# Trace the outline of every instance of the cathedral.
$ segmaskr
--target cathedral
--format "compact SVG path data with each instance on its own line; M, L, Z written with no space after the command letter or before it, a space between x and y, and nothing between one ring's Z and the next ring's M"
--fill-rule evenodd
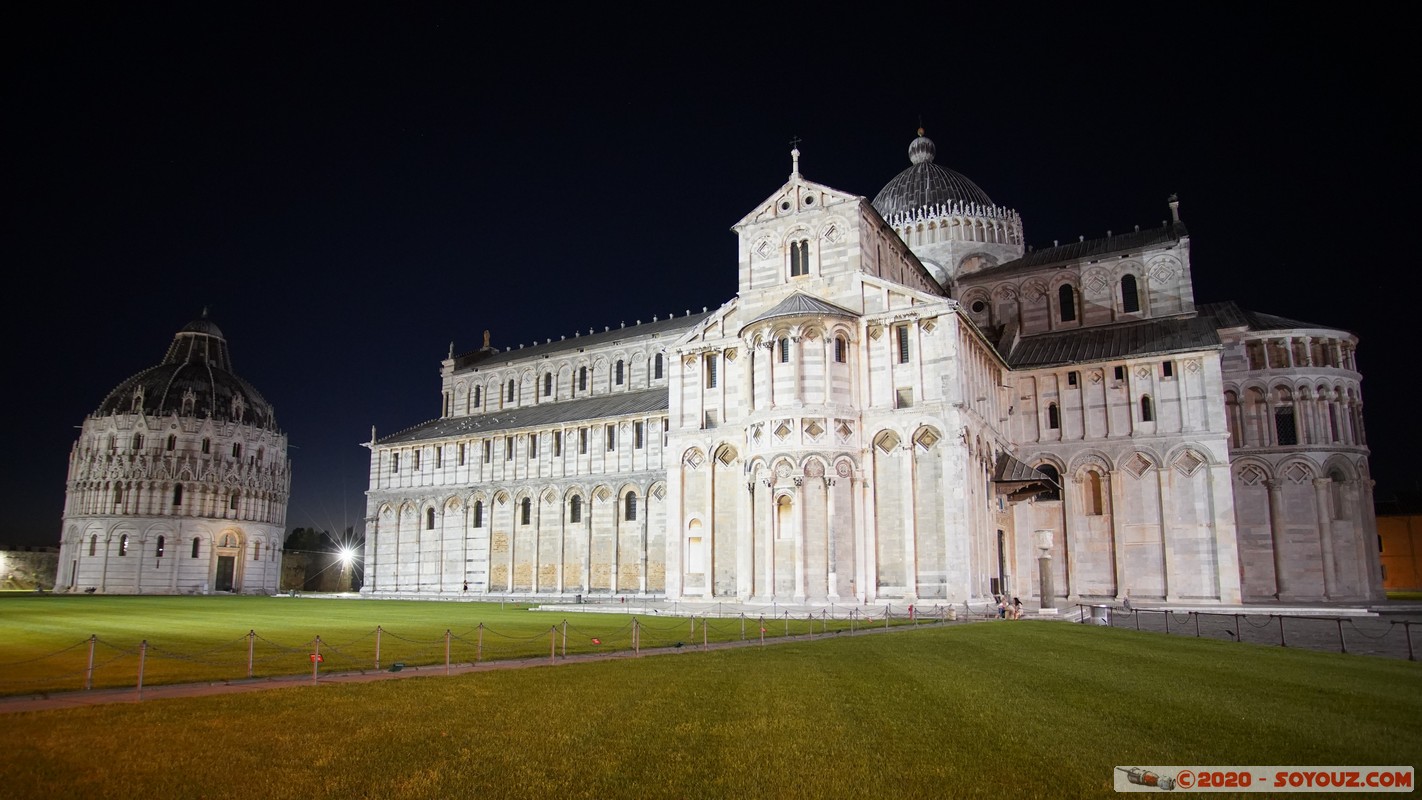
M55 591L128 594L231 593L274 594L278 589L290 477L286 437L276 426L271 408L254 387L233 373L227 343L220 329L204 316L179 330L161 363L120 383L84 421L71 453Z
M501 351L489 344L442 361L440 418L370 441L365 595L402 598L632 596L709 601L836 603L882 601L979 602L1004 593L1052 604L1136 599L1201 604L1283 601L1369 601L1383 598L1353 334L1223 303L1195 303L1187 232L1174 197L1165 224L1034 250L1024 246L1024 221L966 177L935 162L935 144L921 133L909 146L910 165L871 200L806 179L794 150L790 178L737 223L739 292L718 307ZM84 463L110 453L145 415L123 407L134 387L119 387L80 439ZM67 534L65 564L90 583L107 574L77 556L91 539L109 542L118 521L85 521ZM71 474L71 513L102 514L128 501L96 477L81 500ZM168 482L133 501L165 506Z

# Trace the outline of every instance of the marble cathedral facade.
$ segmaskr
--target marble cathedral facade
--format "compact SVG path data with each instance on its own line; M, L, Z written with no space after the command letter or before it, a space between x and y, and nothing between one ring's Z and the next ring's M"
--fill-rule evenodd
M934 163L934 144L922 135L910 147L911 165L871 201L805 179L796 160L790 179L734 227L739 241L739 293L720 307L506 351L485 347L443 361L440 418L370 442L365 594L388 597L640 595L683 599L809 602L982 601L1002 592L1035 598L1045 564L1057 600L1147 599L1220 604L1270 600L1367 600L1382 597L1353 334L1193 298L1188 234L1174 202L1162 227L1028 251L1017 212L995 204L969 179Z

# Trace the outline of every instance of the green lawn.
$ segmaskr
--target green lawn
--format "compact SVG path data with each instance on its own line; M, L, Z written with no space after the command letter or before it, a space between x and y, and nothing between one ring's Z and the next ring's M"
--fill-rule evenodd
M0 771L6 796L276 798L597 798L1110 797L1114 765L1416 765L1422 762L1422 665L1403 661L1254 646L1052 622L1021 622L935 627L883 636L839 637L776 646L351 685L294 688L239 695L6 715L0 737Z
M149 644L143 663L145 685L247 678L249 650L253 676L293 675L309 671L309 658L319 635L325 670L374 669L378 643L381 668L397 661L412 665L444 663L446 630L450 632L449 657L453 664L548 655L551 639L560 654L632 649L633 618L625 614L530 612L523 606L488 603L389 601L349 599L221 596L215 597L64 596L0 595L0 695L83 689L86 676L90 635L95 636L93 686L133 686L137 679L140 641ZM706 630L702 620L660 616L638 616L639 646L651 647L759 637L759 619L713 619ZM766 621L766 637L850 629L850 621L811 622L801 618Z

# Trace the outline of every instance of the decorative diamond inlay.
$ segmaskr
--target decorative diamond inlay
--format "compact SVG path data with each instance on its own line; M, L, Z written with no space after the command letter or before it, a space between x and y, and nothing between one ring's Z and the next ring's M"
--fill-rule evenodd
M936 432L931 429L925 428L915 437L915 442L921 447L926 450L930 449L940 440L940 436Z
M1176 459L1174 463L1175 469L1185 475L1190 476L1199 470L1206 462L1197 454L1193 451L1187 450Z
M599 487L597 491L594 494L595 498L600 501L605 502L612 498L612 492L606 487Z
M752 438L755 442L759 443L763 437L763 423L756 423L752 428Z
M725 349L724 356L728 362L733 362L737 359L738 353L738 349L733 347Z
M818 439L825 432L818 420L809 420L805 425L804 432L812 439Z
M896 434L891 431L885 431L875 438L874 443L883 453L888 453L898 446L900 441Z
M774 434L778 439L783 440L792 433L792 429L787 422L781 421L774 430Z
M1093 294L1103 294L1109 285L1103 276L1098 274L1093 276L1086 284L1086 288Z
M1295 463L1285 470L1283 474L1285 478L1295 484L1301 484L1311 478L1311 473L1300 464Z
M1150 368L1142 366L1137 369L1136 374L1138 378L1145 379L1150 376Z
M684 463L693 470L698 469L703 462L703 456L699 450L691 450L686 455L684 459Z
M759 258L769 258L773 251L773 246L771 242L768 238L763 238L754 245L754 252Z
M843 420L839 420L836 428L836 432L838 436L842 441L850 438L853 434L853 426L847 421Z
M1098 370L1091 371L1089 377L1092 384L1099 384L1103 379L1103 373Z
M936 329L937 325L934 319L930 319L923 321L920 327L925 334L932 334Z
M1140 478L1152 465L1149 459L1139 453L1135 453L1124 465L1124 469L1136 478Z
M1247 465L1240 473L1239 478L1240 482L1248 486L1255 486L1265 481L1267 476L1263 470L1257 466L1253 465Z
M868 335L869 333L870 338L876 341L882 337L883 333L883 328L879 326L874 326L869 328Z
M653 489L652 493L655 498L659 500L665 499L666 490L665 485L659 484Z
M1194 359L1185 361L1185 367L1187 371L1193 374L1198 372L1201 368L1201 362L1197 359Z

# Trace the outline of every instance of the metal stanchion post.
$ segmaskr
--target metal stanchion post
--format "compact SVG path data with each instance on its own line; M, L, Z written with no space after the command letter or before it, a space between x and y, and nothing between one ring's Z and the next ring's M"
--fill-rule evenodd
M1284 619L1282 615L1278 615L1278 619L1279 623L1280 643L1282 647L1287 647L1285 636L1284 623Z
M94 657L95 647L97 640L97 635L93 635L89 638L88 659L84 689L88 690L92 689L92 680Z
M556 626L550 626L550 663L556 663L556 635L557 633Z
M450 659L451 633L450 629L447 629L444 636L445 642L445 667L446 675L450 675Z
M253 677L254 653L254 646L255 634L254 630L249 630L248 639L248 653L247 676L249 679Z
M375 633L375 656L374 667L377 672L380 668L381 642L382 630L381 626L377 626Z
M318 634L314 640L314 652L311 657L313 677L313 683L318 682L318 671L321 658L320 653L320 647L321 641Z
M1336 618L1339 636L1341 653L1347 654L1346 643L1342 626L1342 618Z
M484 627L483 623L481 622L478 627L478 634L476 654L476 663L482 660L482 646Z
M141 641L139 652L139 665L136 689L137 693L137 700L142 701L142 696L144 673L146 658L147 644L146 639Z
M1198 639L1200 635L1199 624L1199 620L1200 614L1197 612L1192 612L1192 615L1194 618L1196 636Z
M567 632L568 624L566 619L562 621L562 654L566 659L566 652Z

